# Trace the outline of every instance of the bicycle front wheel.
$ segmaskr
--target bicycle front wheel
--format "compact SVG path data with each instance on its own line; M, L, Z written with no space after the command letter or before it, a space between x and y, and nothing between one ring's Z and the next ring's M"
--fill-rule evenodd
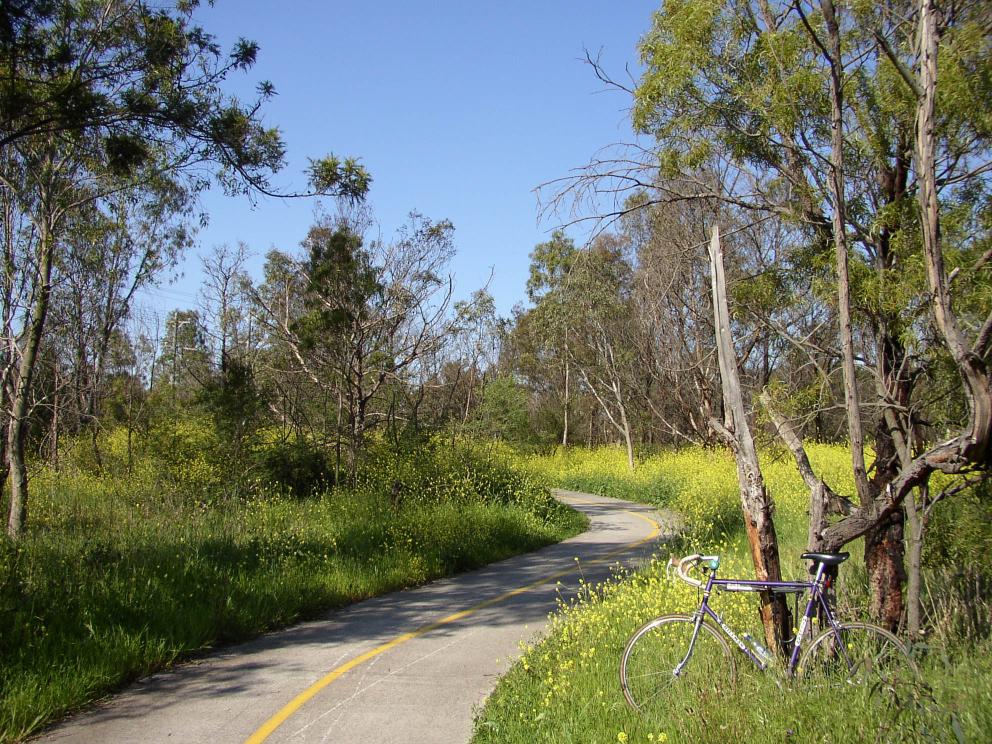
M843 684L866 685L873 689L897 689L902 685L914 683L919 677L918 667L901 641L889 631L873 625L861 623L845 623L835 628L828 628L815 638L800 660L798 671L801 680Z
M628 641L621 660L620 677L623 693L629 705L638 711L645 712L659 706L682 702L698 705L702 699L718 695L734 681L736 670L729 646L723 637L707 622L703 622L693 645L696 620L688 615L667 615L651 620L636 631Z

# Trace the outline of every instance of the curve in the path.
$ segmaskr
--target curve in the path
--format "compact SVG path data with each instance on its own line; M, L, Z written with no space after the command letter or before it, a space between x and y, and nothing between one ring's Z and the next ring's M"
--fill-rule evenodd
M79 744L130 742L225 742L251 744L283 742L459 742L470 738L473 712L519 652L520 642L534 639L559 601L575 595L582 583L605 580L618 563L633 566L649 557L658 538L673 531L675 519L644 505L559 490L557 497L589 515L591 529L570 540L428 585L375 598L329 614L325 619L304 623L225 650L206 659L149 677L101 706L64 723L46 734L42 741Z

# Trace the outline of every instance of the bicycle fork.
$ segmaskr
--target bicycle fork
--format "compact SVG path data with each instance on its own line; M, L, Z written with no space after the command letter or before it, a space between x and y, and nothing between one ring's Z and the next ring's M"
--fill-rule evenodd
M703 623L708 612L712 614L708 607L708 602L712 589L715 572L710 574L703 592L701 604L694 614L694 625L692 634L685 657L675 668L673 674L676 678L680 676L682 671L688 663L691 657Z
M695 621L693 631L686 654L682 661L676 666L672 673L674 677L678 678L690 659L703 622L705 617L704 613L700 610L695 613Z

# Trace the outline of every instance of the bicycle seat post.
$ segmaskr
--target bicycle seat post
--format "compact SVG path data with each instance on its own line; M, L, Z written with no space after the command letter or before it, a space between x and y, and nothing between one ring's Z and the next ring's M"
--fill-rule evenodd
M821 590L823 587L822 583L826 565L822 562L817 561L814 565L814 569L811 569L814 573L813 583Z

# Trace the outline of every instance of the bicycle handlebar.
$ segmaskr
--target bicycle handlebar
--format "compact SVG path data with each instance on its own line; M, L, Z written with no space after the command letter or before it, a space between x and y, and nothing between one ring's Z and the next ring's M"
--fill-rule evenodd
M703 581L699 579L695 579L689 576L686 572L703 561L719 561L719 556L711 555L706 555L695 554L686 556L679 560L674 557L669 560L668 568L674 568L676 574L681 580L690 585L699 588L703 588Z

